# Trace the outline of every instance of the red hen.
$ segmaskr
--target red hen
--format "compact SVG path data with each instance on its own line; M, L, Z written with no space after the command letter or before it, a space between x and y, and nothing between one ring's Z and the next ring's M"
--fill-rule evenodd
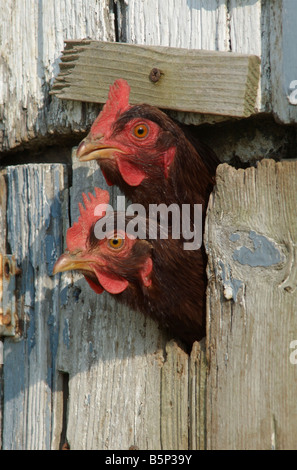
M128 230L129 216L125 220L126 228L125 232L115 229L98 238L96 230L96 224L104 215L109 199L108 192L95 187L95 195L83 196L85 208L80 204L80 216L78 220L67 232L67 251L59 258L54 267L53 274L70 270L76 270L82 273L93 290L99 294L105 290L115 297L119 301L150 316L159 323L161 327L169 329L174 336L180 339L190 346L195 340L199 340L205 335L204 300L201 291L204 287L201 277L204 265L199 264L191 251L180 250L180 240L173 240L170 236L166 239L149 240L133 238ZM117 218L112 212L108 217ZM148 220L144 220L145 228Z
M129 102L130 87L125 80L119 79L111 86L106 104L92 126L89 134L81 143L77 150L77 156L83 161L97 159L103 173L108 183L117 185L129 199L143 205L147 208L149 204L202 204L205 211L209 194L213 186L216 168L219 163L214 153L200 142L196 141L194 147L178 124L157 108L146 104L131 106Z

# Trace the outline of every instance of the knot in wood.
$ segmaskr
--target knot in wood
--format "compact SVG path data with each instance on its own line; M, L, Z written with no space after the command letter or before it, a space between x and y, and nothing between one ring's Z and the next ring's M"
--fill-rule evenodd
M154 83L158 82L161 76L161 71L157 68L153 68L150 73L149 75L149 79Z

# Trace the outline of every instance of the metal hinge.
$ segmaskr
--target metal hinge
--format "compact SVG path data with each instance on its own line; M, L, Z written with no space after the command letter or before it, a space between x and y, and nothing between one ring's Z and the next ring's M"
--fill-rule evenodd
M17 267L14 255L2 255L0 252L0 336L16 336L18 331L18 318L17 313L16 290L16 276L21 272Z

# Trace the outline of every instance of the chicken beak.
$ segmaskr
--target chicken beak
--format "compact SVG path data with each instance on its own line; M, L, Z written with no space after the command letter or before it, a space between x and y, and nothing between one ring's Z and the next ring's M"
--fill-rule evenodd
M115 152L121 152L121 150L104 142L104 136L102 135L97 136L95 140L89 134L78 146L76 154L80 161L84 162L96 159L97 160L109 158L113 157Z
M79 270L92 271L92 270L89 266L87 261L77 256L71 255L71 253L64 253L64 254L60 256L60 257L55 264L53 268L53 275L54 275L60 272L64 272L72 270Z

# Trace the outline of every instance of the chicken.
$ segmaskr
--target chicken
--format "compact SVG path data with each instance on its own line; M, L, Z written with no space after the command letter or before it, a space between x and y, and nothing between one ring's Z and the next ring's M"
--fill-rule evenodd
M210 192L215 181L215 173L218 161L214 153L196 140L193 146L181 128L163 112L152 106L145 104L130 106L129 101L130 88L125 80L119 79L111 86L106 104L92 126L89 134L80 144L77 150L77 155L81 161L97 159L108 185L116 184L131 201L141 204L147 208L149 204L164 204L168 206L173 203L182 204L202 204L204 215Z
M190 219L191 230L194 224L197 229L194 205L202 204L202 220L198 221L202 232L209 195L215 181L216 168L219 162L213 152L187 135L184 130L163 112L152 106L145 104L130 106L129 101L130 88L125 80L119 79L111 86L106 104L93 124L87 137L82 141L77 150L77 156L82 161L97 160L108 184L118 186L128 199L143 206L148 214L151 206L163 204L169 207L172 203L180 207L191 206ZM167 240L150 240L153 250L153 287L149 289L151 294L141 298L142 311L148 310L154 318L163 318L162 323L168 325L176 333L180 333L184 339L199 339L205 334L206 256L203 246L199 249L184 250L183 242L185 237L183 231L179 240L173 239L173 218L168 217L168 222L172 229L172 237ZM191 324L195 325L191 334Z
M129 222L134 218L125 214L125 231L116 227L117 214L112 212L109 216L106 210L109 199L108 192L95 187L95 195L89 193L88 197L83 193L85 208L80 204L80 218L68 229L66 239L67 251L60 256L53 269L53 274L70 270L76 270L82 273L90 286L99 295L105 290L119 301L128 305L132 308L140 311L156 320L162 328L167 328L175 337L180 339L190 347L194 340L199 340L205 335L204 296L200 294L205 290L202 257L197 265L197 259L192 252L181 249L180 240L173 240L170 235L167 239L143 239L135 238L129 229ZM106 233L100 234L96 223L106 221ZM146 234L148 221L144 218L143 222ZM109 221L116 225L114 229L110 228Z

